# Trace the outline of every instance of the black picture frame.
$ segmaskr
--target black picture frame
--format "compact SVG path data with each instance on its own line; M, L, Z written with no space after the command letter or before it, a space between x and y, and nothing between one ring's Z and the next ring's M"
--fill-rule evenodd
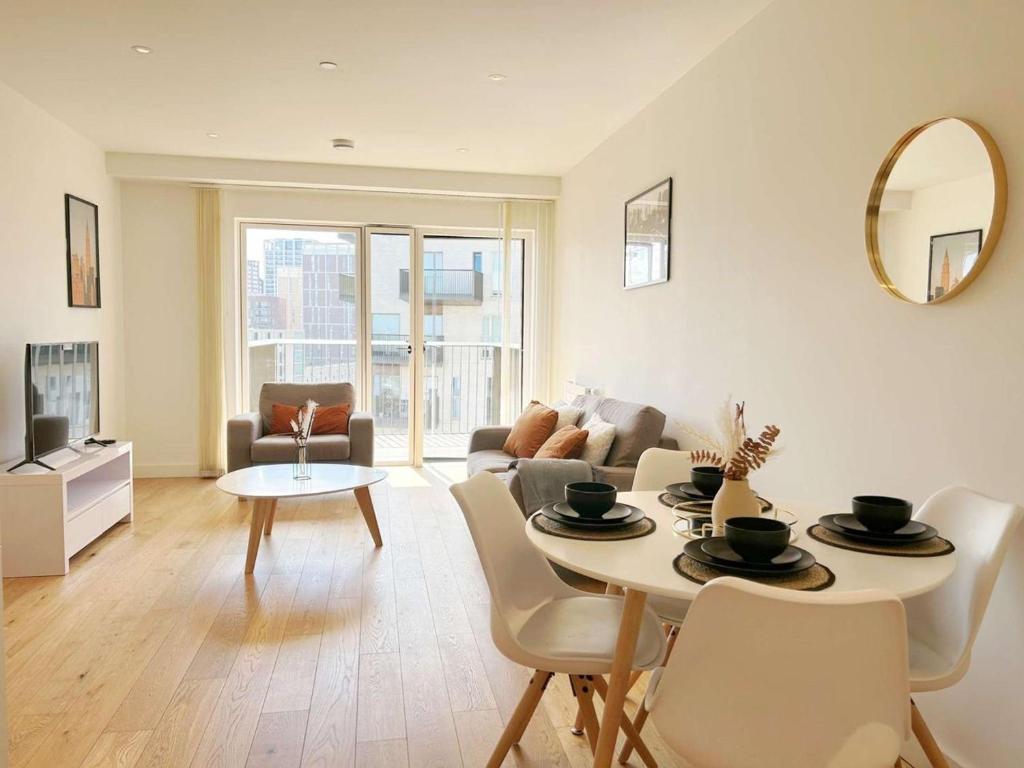
M966 241L969 235L973 241L975 258L980 254L983 240L983 229L975 229L931 235L929 241L928 266L928 280L926 288L927 301L933 301L945 294L936 292L941 286L934 286L934 278L936 262L936 241L948 240L952 243L955 242L954 238L959 238ZM963 279L972 270L968 270L964 274L960 275L959 280Z
M626 201L624 209L623 288L627 290L664 283L670 280L672 212L672 177L667 177ZM662 205L657 196L664 196L666 204L664 217L655 217L653 232L639 233L643 239L636 238L638 231L631 232L631 212L638 214L642 206L647 208ZM647 254L647 279L631 280L630 269L631 249L634 254L639 251ZM655 246L664 241L664 265L656 264ZM635 237L631 241L631 233ZM649 225L644 221L643 226Z
M101 308L101 299L98 205L72 194L64 194L64 201L68 306L74 308ZM80 228L82 217L86 219L84 233Z

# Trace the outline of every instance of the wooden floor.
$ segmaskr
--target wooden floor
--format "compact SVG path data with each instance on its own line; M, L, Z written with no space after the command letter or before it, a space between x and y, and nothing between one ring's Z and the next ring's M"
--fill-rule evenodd
M487 589L471 539L447 486L465 464L438 464L423 470L397 468L372 492L386 546L375 551L351 493L280 504L272 536L263 541L253 576L242 577L251 506L219 492L208 479L156 479L135 482L135 524L119 526L74 558L69 576L4 580L5 623L12 766L39 768L152 768L156 766L321 766L325 767L482 766L527 682L527 672L503 659L489 639ZM505 765L536 766L586 766L591 762L585 742L568 731L576 712L567 682L559 678L550 688L527 734ZM673 765L651 728L644 732L662 767Z

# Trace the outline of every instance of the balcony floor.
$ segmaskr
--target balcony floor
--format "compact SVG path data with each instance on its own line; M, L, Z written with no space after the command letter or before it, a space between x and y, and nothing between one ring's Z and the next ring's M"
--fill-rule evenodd
M465 459L471 433L429 433L424 436L424 459ZM375 436L375 459L380 462L406 462L409 454L408 442L410 437L404 433L388 433L382 434L378 432Z

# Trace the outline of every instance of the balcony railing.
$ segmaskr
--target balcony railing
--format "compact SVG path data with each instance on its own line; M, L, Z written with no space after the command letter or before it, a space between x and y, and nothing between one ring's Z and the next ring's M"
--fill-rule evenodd
M423 275L424 301L442 304L457 305L480 305L483 300L483 290L484 276L482 272L471 269L425 269ZM401 300L409 302L410 280L410 270L400 269L399 295Z
M421 407L426 438L439 435L468 435L475 427L501 424L502 345L488 342L462 342L426 341L424 352L424 399ZM262 383L278 381L309 383L347 381L355 383L359 366L356 342L351 340L269 339L249 341L250 403L257 404ZM372 381L366 384L372 394L372 408L377 434L404 434L408 429L410 386L408 337L394 335L372 341ZM514 347L509 350L509 396L514 404L521 400L521 349Z

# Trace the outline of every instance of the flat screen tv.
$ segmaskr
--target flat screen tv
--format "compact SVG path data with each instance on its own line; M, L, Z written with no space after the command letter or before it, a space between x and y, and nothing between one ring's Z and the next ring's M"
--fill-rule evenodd
M26 444L26 463L36 463L48 468L40 459L50 453L69 446L73 442L95 436L99 431L99 363L97 342L64 342L43 344L27 344L25 364Z

